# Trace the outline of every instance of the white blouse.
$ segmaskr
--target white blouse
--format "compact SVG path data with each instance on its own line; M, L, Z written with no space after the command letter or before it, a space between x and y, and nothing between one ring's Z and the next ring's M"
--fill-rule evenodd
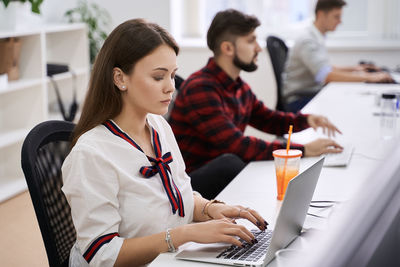
M189 177L185 172L185 165L171 128L162 116L149 114L147 118L148 125L158 132L163 156L167 151L172 154L173 161L169 163L170 173L169 178L173 188L173 181L181 193L184 205L184 217L179 216L179 210L174 215L159 173L149 178L145 178L139 171L143 166L152 166L146 155L121 137L116 135L103 125L95 127L82 135L65 160L62 169L64 184L62 189L71 207L72 217L77 233L77 240L74 248L71 253L73 258L85 256L89 261L89 266L113 266L125 238L139 237L158 233L170 228L189 223L193 220L194 199ZM119 132L123 131L114 123Z

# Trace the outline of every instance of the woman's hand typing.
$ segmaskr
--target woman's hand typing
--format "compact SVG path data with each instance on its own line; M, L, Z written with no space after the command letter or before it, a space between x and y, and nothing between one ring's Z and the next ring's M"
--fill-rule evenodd
M233 206L220 203L213 203L208 207L207 214L213 219L220 219L225 218L238 219L240 218L249 220L261 230L265 230L268 224L261 216L258 212L252 209L248 208L238 205Z
M197 223L185 225L181 227L176 228L172 230L171 235L172 241L178 246L184 243L191 241L199 243L216 243L220 242L227 243L238 246L242 246L242 243L237 239L240 238L249 243L255 243L256 241L254 235L245 227L241 225L236 224L233 219L223 218L225 219L211 220L204 222Z

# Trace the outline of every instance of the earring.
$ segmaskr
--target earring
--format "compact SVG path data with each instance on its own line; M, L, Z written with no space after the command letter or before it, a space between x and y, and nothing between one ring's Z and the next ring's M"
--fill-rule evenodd
M126 86L124 85L122 85L122 89L126 89Z

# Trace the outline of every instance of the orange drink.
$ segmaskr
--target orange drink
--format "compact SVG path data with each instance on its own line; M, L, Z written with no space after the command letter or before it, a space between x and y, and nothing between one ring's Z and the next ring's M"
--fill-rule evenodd
M291 150L280 149L273 152L275 165L277 186L277 200L283 200L286 190L288 184L291 179L298 175L299 172L300 160L303 151L291 149Z
M287 186L290 180L294 177L298 175L299 171L299 169L294 169L286 168L286 170L283 169L283 166L282 168L276 169L277 189L277 199L279 200L283 200Z

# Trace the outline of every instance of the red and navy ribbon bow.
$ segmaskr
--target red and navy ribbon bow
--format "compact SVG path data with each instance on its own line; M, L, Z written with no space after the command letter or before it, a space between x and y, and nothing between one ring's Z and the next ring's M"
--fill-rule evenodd
M157 174L161 176L162 183L171 205L173 214L175 214L178 209L179 212L179 216L184 217L184 209L183 200L180 192L178 188L175 184L172 178L170 179L171 171L169 165L173 160L172 156L170 152L168 152L162 155L162 151L159 136L157 132L152 127L153 145L156 159L148 156L147 157L150 162L154 163L154 165L148 166L144 166L140 168L140 172L144 177L149 178ZM143 152L143 151L128 135L123 132L111 121L107 120L103 125L107 128L114 134L124 139L125 140L137 149Z

